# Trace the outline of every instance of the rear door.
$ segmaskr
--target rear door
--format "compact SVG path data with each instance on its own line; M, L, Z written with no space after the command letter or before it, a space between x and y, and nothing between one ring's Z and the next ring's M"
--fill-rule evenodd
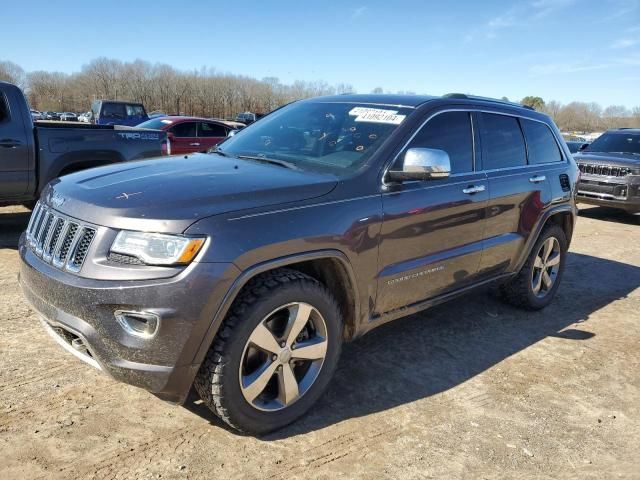
M181 154L197 152L201 151L201 144L197 136L197 122L193 121L186 121L174 125L169 129L169 133L173 134L171 141L171 149L173 154Z
M410 305L471 283L475 279L481 259L488 191L486 175L474 169L475 138L471 112L465 111L443 111L430 118L410 141L398 158L409 148L431 148L444 150L449 154L452 170L449 178L421 181L405 182L396 189L383 194L383 220L379 253L378 294L376 304L376 313L383 313Z
M212 122L198 122L198 140L200 144L200 151L206 151L210 148L216 145L227 136L228 130L225 126Z
M551 200L550 184L546 164L528 163L527 146L521 120L516 116L507 114L482 112L478 114L482 147L482 166L488 178L490 195L487 214L484 249L480 269L480 275L490 277L513 270L521 252L543 210L547 208ZM538 147L533 142L530 146L532 158L534 150L539 151Z
M5 199L25 195L29 189L29 184L31 157L31 147L26 134L32 135L30 131L27 133L24 120L18 110L11 112L9 100L4 93L0 91L0 198ZM28 123L32 124L29 118Z

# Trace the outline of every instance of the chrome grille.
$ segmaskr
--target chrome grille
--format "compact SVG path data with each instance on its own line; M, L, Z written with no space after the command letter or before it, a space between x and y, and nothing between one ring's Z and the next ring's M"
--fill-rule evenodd
M27 244L32 251L46 262L51 264L58 268L74 272L80 271L86 259L89 249L96 234L95 228L75 222L59 214L39 201L33 211L27 230Z
M583 173L602 176L619 177L623 177L631 173L631 169L627 167L615 166L612 165L600 164L578 163L579 170Z

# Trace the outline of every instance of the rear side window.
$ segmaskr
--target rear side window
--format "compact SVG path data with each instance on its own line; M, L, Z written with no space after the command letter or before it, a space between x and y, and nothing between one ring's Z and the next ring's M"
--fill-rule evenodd
M449 154L452 174L469 172L473 171L473 138L470 115L468 112L445 112L435 116L425 124L409 144L408 148L430 148L443 150Z
M140 105L126 105L127 116L130 117L140 117L145 115L144 110L142 106Z
M563 161L559 148L551 131L548 126L542 123L520 118L521 125L526 139L528 150L528 158L529 164L540 164Z
M169 131L174 134L174 136L179 138L182 137L196 137L196 122L183 122L172 127Z
M496 114L482 113L482 124L480 130L483 154L483 168L487 170L522 166L526 165L526 152L524 140L517 118L503 115Z
M0 94L0 123L5 122L9 120L9 112L5 96L2 94Z
M199 128L198 135L200 137L225 137L227 133L226 128L221 125L213 123L203 123L205 122L199 124Z
M126 110L124 104L114 103L102 103L102 110L101 117L107 118L124 119L126 116Z

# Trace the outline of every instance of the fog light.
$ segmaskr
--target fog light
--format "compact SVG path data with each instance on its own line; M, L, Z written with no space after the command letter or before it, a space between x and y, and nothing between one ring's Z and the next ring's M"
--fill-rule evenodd
M114 314L117 321L126 332L132 335L144 338L151 338L157 333L160 322L160 317L154 313L116 310Z

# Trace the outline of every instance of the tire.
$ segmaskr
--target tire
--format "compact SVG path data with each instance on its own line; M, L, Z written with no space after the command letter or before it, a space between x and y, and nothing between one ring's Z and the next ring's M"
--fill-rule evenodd
M564 231L558 225L552 225L545 226L531 251L525 263L517 275L510 281L500 286L500 295L506 302L518 307L530 310L539 310L545 307L551 302L557 291L565 268L567 249L567 240ZM549 267L543 259L544 255L543 246L551 244L557 246L558 258L557 268L554 272L555 265L550 264L554 261L553 250L547 259ZM547 288L547 283L543 274L545 270L547 273L547 277L553 280L551 288ZM537 285L540 285L540 290L536 291Z
M306 413L326 389L338 363L342 342L342 317L336 300L326 288L313 278L294 270L278 269L250 280L233 303L195 379L194 386L203 401L216 415L233 428L242 432L261 435L284 427ZM296 355L318 356L318 352L304 346L325 350L323 359L301 360ZM294 324L301 325L304 320L297 322L291 319L304 319L306 315L309 319L295 339L289 331L298 331ZM262 383L252 379L262 379L271 378L263 391L259 387ZM292 379L300 383L292 389Z

